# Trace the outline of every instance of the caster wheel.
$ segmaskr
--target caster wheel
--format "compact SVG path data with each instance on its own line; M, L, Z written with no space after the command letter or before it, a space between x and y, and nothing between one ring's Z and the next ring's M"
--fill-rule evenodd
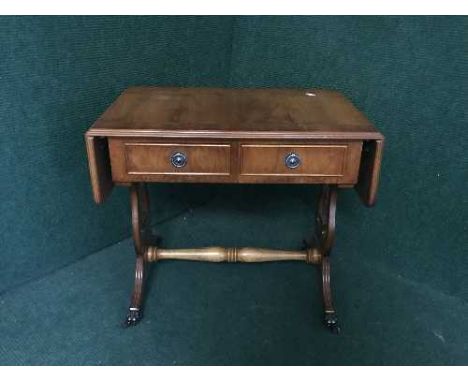
M134 326L142 319L143 315L139 308L129 308L129 312L128 313L125 321L124 324L125 327Z
M325 320L325 324L333 334L339 334L341 330L341 329L338 323L338 319L335 313L327 313L326 312L324 322Z

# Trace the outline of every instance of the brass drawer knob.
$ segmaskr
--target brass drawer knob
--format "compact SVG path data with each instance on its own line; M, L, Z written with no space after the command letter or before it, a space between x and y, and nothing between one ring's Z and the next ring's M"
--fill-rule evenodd
M181 152L177 152L173 154L172 154L170 159L173 166L177 168L181 168L185 166L187 163L187 158L185 154Z
M300 158L297 154L293 153L290 153L286 155L285 160L285 164L289 169L293 169L297 168L301 164L301 160Z

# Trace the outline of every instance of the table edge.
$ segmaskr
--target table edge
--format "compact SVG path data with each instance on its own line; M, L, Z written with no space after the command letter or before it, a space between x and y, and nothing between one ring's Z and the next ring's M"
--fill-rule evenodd
M308 132L300 131L230 131L199 130L178 130L136 129L113 129L91 128L86 132L86 136L115 137L154 138L190 138L194 139L198 138L209 139L289 139L296 140L319 139L350 140L384 140L384 136L379 131L359 132L307 131Z

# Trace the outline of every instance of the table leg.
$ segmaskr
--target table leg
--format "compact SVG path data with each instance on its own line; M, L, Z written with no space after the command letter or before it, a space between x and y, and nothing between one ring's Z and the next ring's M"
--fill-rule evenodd
M316 232L319 242L319 251L322 255L321 271L322 275L322 288L324 307L324 322L331 331L335 333L340 333L340 328L335 309L333 304L332 291L330 279L330 253L333 245L335 233L335 223L337 192L337 186L323 185L319 199L316 217Z
M148 193L146 185L142 183L136 183L131 185L130 190L131 211L132 221L132 229L136 258L135 277L134 286L128 313L124 324L127 326L136 325L141 319L143 315L142 308L143 303L144 285L147 272L147 262L144 255L146 250L144 234L146 228L150 228L149 219L150 218Z
M164 250L154 246L150 246L147 239L150 226L149 199L146 185L142 183L133 183L130 190L133 236L136 256L135 281L131 302L125 323L126 326L136 325L142 318L144 286L148 263L165 259L177 259L211 261L247 262L293 260L304 260L308 263L321 264L323 303L324 301L324 322L333 333L339 333L340 329L335 309L333 304L332 291L330 279L330 254L333 244L335 233L335 223L337 192L337 187L333 185L323 185L321 191L316 216L316 235L318 239L318 245L301 252L264 250L252 248L236 249L227 249L215 247L198 250Z

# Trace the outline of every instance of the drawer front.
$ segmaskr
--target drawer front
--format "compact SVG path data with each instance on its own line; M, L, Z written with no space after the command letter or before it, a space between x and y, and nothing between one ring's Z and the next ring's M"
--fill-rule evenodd
M125 143L125 153L127 173L132 174L177 174L182 175L186 174L195 175L229 175L230 171L230 145L190 144L137 143Z
M263 176L267 179L281 181L280 178L290 178L294 180L300 178L305 182L345 183L350 184L357 182L362 142L347 142L342 144L321 144L299 145L267 144L241 144L241 164L240 175L246 182L250 178L254 178L260 181Z
M310 143L250 142L210 142L196 141L184 143L175 141L156 141L150 138L133 139L116 137L109 140L109 149L113 181L118 183L147 182L254 183L327 183L349 185L357 183L362 145L361 141L336 142L332 141Z
M200 181L207 178L215 180L227 181L230 177L231 148L230 144L178 143L155 142L151 140L133 140L117 138L112 138L109 143L112 173L112 177L115 182L160 181Z

